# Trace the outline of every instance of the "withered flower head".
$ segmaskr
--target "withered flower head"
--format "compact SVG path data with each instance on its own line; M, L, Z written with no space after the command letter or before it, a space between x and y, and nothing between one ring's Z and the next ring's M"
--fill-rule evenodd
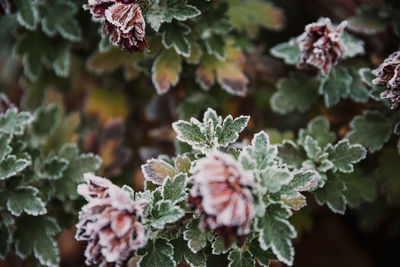
M250 223L255 213L252 201L251 191L253 184L253 179L251 173L245 171L237 161L229 155L214 151L202 159L198 160L192 169L194 185L189 197L189 203L195 206L197 211L201 214L201 221L200 226L207 230L212 229L223 238L226 246L236 239L240 244L244 242L250 230Z
M339 36L347 25L347 21L344 21L334 29L329 18L324 18L315 23L312 23L306 26L305 31L302 35L298 37L298 41L301 52L301 61L299 65L300 69L307 64L315 66L322 71L323 75L327 75L332 68L337 64L338 64L345 51L345 47L343 42Z
M396 108L400 106L400 51L398 51L393 53L380 64L380 66L376 69L371 72L377 77L373 80L373 84L386 86L388 89L380 95L383 98L388 98L393 103L392 108Z
M91 12L93 19L102 21L103 29L103 34L109 35L111 42L131 52L136 51L141 51L144 49L148 49L148 45L145 36L145 22L141 12L141 9L137 0L89 0L87 5L84 5L84 9L88 10Z
M122 266L134 250L143 247L147 242L144 228L140 221L140 217L148 203L146 200L132 201L130 194L126 191L116 186L106 179L94 176L93 174L85 174L84 178L87 183L78 185L78 192L89 202L82 209L79 215L79 222L76 226L77 228L76 239L79 241L85 241L88 243L85 254L87 264L99 264L103 266L111 265Z

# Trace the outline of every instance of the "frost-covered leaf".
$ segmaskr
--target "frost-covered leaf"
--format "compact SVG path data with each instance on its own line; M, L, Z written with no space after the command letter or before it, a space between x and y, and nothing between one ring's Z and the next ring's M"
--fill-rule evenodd
M299 63L300 61L300 48L295 39L293 39L288 42L279 44L270 49L270 51L271 55L275 56L275 57L283 59L285 63L291 65L295 65Z
M61 229L53 218L45 216L23 216L18 222L17 229L14 236L15 238L15 244L16 254L21 257L25 258L33 253L35 257L39 260L42 265L47 266L58 266L60 261L57 243L54 239L54 235L58 233Z
M167 26L163 32L162 38L162 42L165 48L169 50L172 46L173 47L178 55L182 55L184 57L189 57L191 53L191 49L189 41L186 37L191 31L190 27L186 25L181 23L177 23L177 24Z
M383 144L388 141L392 133L392 121L388 118L382 113L378 111L367 111L362 114L364 115L359 115L354 118L351 123L352 130L348 133L347 137L351 143L358 143L367 148L372 153L382 148Z
M3 159L11 153L12 149L10 145L12 139L12 135L10 134L6 134L0 133L0 162L4 160Z
M173 259L174 250L173 246L166 240L162 239L158 239L154 240L150 240L145 248L146 254L142 256L137 266L144 267L175 267L177 263Z
M267 207L264 215L262 218L258 218L256 228L261 232L258 239L260 243L262 249L266 251L271 248L273 252L277 257L278 260L284 262L285 264L292 265L294 256L294 249L292 244L291 239L295 238L297 234L293 226L288 222L287 218L291 216L290 210L284 207L282 203L270 203Z
M184 238L184 239L188 241L188 246L193 253L198 253L202 248L206 247L208 235L207 237L207 234L200 230L199 225L198 227L199 221L197 220L192 220L186 227L186 229L183 234Z
M321 116L318 116L309 122L306 129L301 129L299 132L299 144L304 144L305 138L308 136L310 136L317 141L320 147L323 148L328 144L333 142L334 140L335 142L336 137L335 133L329 131L330 125L329 126L329 121L325 118Z
M193 18L197 16L201 13L195 6L187 4L187 0L160 0L158 1L154 1L154 4L149 7L145 15L146 20L155 31L159 31L161 25L166 22L169 23L174 19L180 21L184 21L190 18Z
M18 158L14 155L9 155L3 159L0 163L0 181L11 177L17 174L22 171L28 166L32 163L26 159L20 158Z
M369 34L373 35L384 31L387 26L387 21L381 13L379 9L372 6L362 5L357 10L357 14L349 19L349 24L347 27L353 31L358 33Z
M37 0L14 0L13 2L16 6L18 10L17 13L17 19L19 23L20 24L29 30L34 30L39 20L39 14L37 6Z
M225 247L225 245L224 241L220 236L216 236L211 245L212 249L212 254L217 255L224 254L229 251L231 247ZM233 244L234 246L234 243Z
M272 3L258 0L254 1L248 1L244 2L239 0L231 0L229 3L229 8L227 13L229 17L236 29L240 31L245 31L252 37L257 37L258 31L259 26L275 30L280 30L283 26L285 22L285 17L282 10L279 8L275 7Z
M313 189L321 178L319 173L313 170L302 170L297 172L296 172L291 181L287 184L282 186L280 191L279 192L281 195L287 198L296 197L298 194L298 192L307 191Z
M386 88L385 86L376 85L372 82L376 77L373 73L372 75L372 70L367 68L363 68L359 69L359 74L363 83L368 86L371 90L370 92L370 96L375 100L378 101L382 100L380 96L382 92L383 92L387 89Z
M248 267L255 266L255 263L253 255L248 251L244 251L240 249L236 250L232 250L229 254L228 257L229 263L228 267Z
M303 162L307 159L307 156L303 148L298 146L295 143L289 140L284 140L284 142L280 145L278 145L278 157L282 160L284 164L285 162L288 166L293 167L298 169L301 168Z
M340 67L333 68L326 77L323 77L320 85L319 92L324 95L325 102L326 106L330 107L338 104L340 99L348 96L350 92L350 87L353 81L351 76L346 68L342 66L338 66Z
M330 209L335 213L344 214L346 209L347 202L344 193L346 189L345 184L341 180L333 176L328 178L323 188L318 189L314 191L315 197L319 205L327 204Z
M171 243L174 247L174 258L177 264L182 262L185 261L192 267L205 267L206 265L206 256L202 253L201 252L197 253L192 252L188 247L186 241L180 238L177 239L173 240L172 239Z
M346 139L345 139L338 142L335 146L329 145L326 150L329 154L329 160L334 164L333 171L337 170L341 172L348 173L353 172L353 165L365 158L367 153L366 149L359 144L352 144Z
M215 127L216 132L215 132L218 142L218 143L221 147L225 147L232 143L233 143L238 139L239 135L247 125L248 122L250 118L249 116L240 116L234 119L233 119L231 115L228 115L224 120L222 124L222 125Z
M183 121L181 120L176 122L172 125L174 130L177 134L177 139L182 142L186 143L190 145L195 149L201 149L205 147L207 147L207 138L204 133L203 133L198 121L192 118L189 122Z
M170 200L161 200L156 203L154 208L152 211L152 215L153 217L151 221L151 225L156 228L159 229L163 229L166 223L172 223L178 220L182 217L184 216L184 211L180 208L178 206L174 206L172 201Z
M293 175L289 172L289 170L285 168L280 168L274 167L272 168L268 168L264 171L263 171L259 174L260 178L261 185L270 192L276 192L280 190L282 186L286 184L292 179L293 179Z
M363 55L365 52L364 47L364 43L363 41L344 31L341 35L341 40L342 38L345 47L345 51L343 57L344 59L353 57L359 55Z
M20 135L22 134L25 127L30 124L32 120L32 116L27 112L18 112L16 108L10 108L12 109L8 109L6 113L0 115L0 132L15 135Z
M274 93L270 100L271 108L274 111L281 114L285 114L297 110L301 112L304 112L310 108L312 104L316 103L318 96L318 81L301 72L294 72L289 77L280 79L277 84L278 91Z
M74 199L77 197L76 186L83 181L83 174L90 172L94 172L99 169L101 164L101 160L99 157L89 153L87 154L80 154L76 144L66 144L59 150L58 157L65 160L69 162L68 167L64 171L62 177L56 180L52 181L52 186L55 191L55 195L58 199L62 200L69 199Z
M77 20L75 19L75 15L78 9L75 3L61 0L52 0L52 4L46 4L42 5L43 9L42 29L45 33L51 37L55 35L56 32L60 33L64 38L70 41L79 41L82 35L80 27Z
M363 81L358 71L355 67L349 66L347 69L352 77L352 83L350 87L350 97L355 101L364 103L368 101L369 97L370 94Z
M241 154L241 161L243 165L244 156L248 155L249 160L254 162L255 166L249 166L247 169L253 168L259 170L265 170L268 166L272 166L277 155L277 148L275 145L271 145L269 140L269 136L263 131L259 132L260 133L255 134L252 141L251 146L245 148Z
M251 243L249 245L249 250L256 259L258 264L259 264L262 266L268 267L270 262L270 260L276 260L276 257L270 249L266 251L264 251L261 247L259 242L258 239L253 239Z
M181 172L184 173L189 173L191 166L191 160L187 157L183 155L178 155L175 161L175 168Z
M182 62L181 57L172 49L167 50L163 50L157 57L153 64L152 71L152 81L155 86L158 93L161 94L167 92L171 87L176 86L179 80L179 76L182 69Z
M0 259L4 259L8 253L9 253L12 241L12 234L8 227L2 223L0 225Z
M42 161L38 160L34 162L34 170L36 171L36 175L41 178L44 179L55 180L61 178L69 163L67 160L53 156Z
M35 117L32 125L32 129L35 134L36 135L40 136L44 136L50 134L52 130L56 127L59 120L61 110L59 106L57 105L51 105L46 109L42 108L38 108L35 113Z
M174 177L177 173L173 166L162 160L156 159L149 159L141 168L145 179L159 185L163 184L164 180L168 177Z
M187 194L185 191L186 186L187 182L187 175L185 174L179 174L174 177L168 177L164 180L162 188L163 188L162 193L162 195L163 199L171 201L173 205L177 203L182 201L187 198Z
M20 187L13 191L9 193L8 198L7 205L7 209L15 216L20 216L22 212L35 216L45 214L46 210L45 203L40 199L38 195L39 191L36 188L29 186L25 187Z

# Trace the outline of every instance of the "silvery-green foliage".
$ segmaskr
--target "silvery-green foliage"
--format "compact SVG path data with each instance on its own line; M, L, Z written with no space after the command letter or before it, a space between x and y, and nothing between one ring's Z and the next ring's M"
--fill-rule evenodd
M22 258L35 257L44 266L59 266L59 259L57 244L53 237L61 231L60 226L61 221L54 214L54 210L59 213L70 212L66 206L64 212L59 206L55 207L52 203L55 199L70 200L76 198L76 185L81 182L84 173L96 171L100 166L101 161L98 157L91 154L80 154L76 144L66 144L59 150L54 150L50 147L44 149L46 138L50 136L60 120L60 107L53 105L46 107L40 107L34 113L19 111L15 108L10 108L0 116L0 216L1 246L0 257L4 257L11 252Z

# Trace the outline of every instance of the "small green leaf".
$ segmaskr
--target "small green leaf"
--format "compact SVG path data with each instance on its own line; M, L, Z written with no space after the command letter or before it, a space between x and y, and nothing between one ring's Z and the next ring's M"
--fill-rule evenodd
M12 1L14 2L18 9L17 14L17 19L19 23L19 24L23 26L29 30L34 30L39 20L39 14L37 6L37 0L16 0Z
M373 75L371 70L367 68L362 68L359 70L359 74L363 83L367 85L371 90L370 92L370 96L375 100L378 101L382 100L380 96L382 92L383 92L387 89L386 88L385 86L376 85L371 81L376 78L375 75Z
M184 259L191 267L205 267L206 265L206 256L202 253L194 253L188 248L187 243L184 239L178 238L179 239L172 240L171 243L174 247L174 258L177 264L182 263Z
M217 255L224 254L230 250L230 247L226 248L225 246L225 242L224 241L220 236L216 236L216 237L213 241L211 246L212 248L212 254Z
M345 213L347 201L344 195L346 188L345 184L341 180L336 178L332 176L333 177L329 177L325 184L323 188L317 189L314 193L317 203L321 205L327 204L332 211L336 213L343 214Z
M350 96L354 101L358 102L365 103L368 101L370 93L366 87L358 71L355 67L348 67L349 74L352 76L352 83L350 87Z
M37 196L39 192L36 188L29 186L25 187L20 187L10 193L8 197L7 205L7 209L15 216L20 216L22 212L35 216L44 214L48 211L46 211L45 203L43 203L41 199Z
M182 142L186 143L190 145L195 149L200 149L200 150L205 146L207 141L205 136L202 131L197 120L190 119L192 120L189 122L183 121L181 120L176 122L172 125L174 130L177 134L177 139Z
M189 241L188 242L188 246L193 253L198 253L202 248L206 247L207 241L207 234L200 230L199 225L198 227L199 221L197 220L193 220L187 225L183 235L185 240Z
M349 132L347 136L351 143L358 143L367 148L372 153L381 149L384 144L388 141L392 133L392 121L388 118L382 113L378 111L366 111L363 115L359 115L355 117L351 123L352 131Z
M10 145L12 139L12 135L10 134L6 134L0 133L0 162L4 160L3 159L11 153L12 149Z
M54 239L54 235L61 231L61 229L53 218L45 216L40 216L36 217L32 216L25 216L18 220L18 225L15 234L15 244L16 254L21 257L25 258L33 253L35 257L39 260L42 265L54 267L58 266L60 261L58 248L57 247L57 243Z
M337 177L345 184L346 188L344 195L349 206L354 208L359 207L363 200L371 202L376 198L376 184L373 179L363 176L360 172L356 171L348 174L341 174Z
M293 167L299 169L301 168L302 164L307 158L306 152L305 152L303 148L298 146L293 142L289 140L284 140L283 144L279 145L278 146L278 157L286 164L290 167Z
M173 47L178 55L181 55L185 57L189 57L191 52L191 49L190 44L187 38L186 37L191 31L190 27L186 25L181 23L177 23L177 24L167 26L163 32L162 38L162 42L165 48L168 49L172 47Z
M50 134L55 127L56 127L59 120L60 114L60 107L57 105L51 105L46 109L42 108L38 108L35 113L35 118L32 125L32 129L35 134L39 136L44 136Z
M284 262L285 264L292 265L294 256L294 249L292 244L291 239L295 238L297 234L294 228L286 219L292 215L290 210L284 207L283 203L272 203L267 206L264 216L262 218L258 218L256 226L260 233L258 240L259 240L261 248L265 251L271 248L273 252L277 257L278 260Z
M180 208L178 206L174 206L171 200L161 200L156 203L154 209L152 210L152 214L153 218L151 221L151 225L155 228L159 229L163 229L166 223L172 223L178 220L182 217L184 216L184 211Z
M319 92L324 95L325 102L326 106L330 107L335 105L339 103L340 98L347 97L350 93L350 87L353 81L352 77L347 69L342 66L334 68L329 72L328 76L323 77L320 85Z
M145 15L147 21L154 30L158 32L162 24L166 22L169 23L174 19L180 21L184 21L190 18L193 18L197 16L201 13L195 6L187 4L187 0L161 0L162 4L155 0L153 5L149 7Z
M383 150L379 158L378 162L377 177L382 184L383 184L382 188L384 193L389 201L395 203L399 203L400 197L400 157L395 148L390 147Z
M218 144L222 147L226 147L227 146L231 143L233 143L238 139L240 131L241 133L247 125L247 124L250 118L249 116L241 116L234 119L233 119L231 115L228 115L224 120L221 126L220 127L216 126L216 136L218 140Z
M364 47L364 43L363 41L344 31L343 31L341 35L341 40L342 38L345 47L345 51L343 57L344 59L354 57L358 55L363 55L365 52Z
M185 192L187 181L187 175L185 174L179 174L174 177L168 177L164 180L162 194L163 199L172 201L173 206L177 203L182 201L187 198L187 193Z
M155 240L149 240L149 241L145 249L147 253L141 257L140 261L138 262L138 266L143 267L175 267L176 263L173 258L174 250L173 246L166 240L162 239Z
M32 163L26 159L18 158L14 155L9 155L3 159L0 163L0 181L11 177L17 174L22 171L28 166Z
M326 150L329 154L329 159L334 165L333 169L334 173L337 170L341 172L348 173L353 172L354 168L353 165L365 158L367 153L366 149L359 144L352 144L346 139L340 141L334 146L328 145Z
M293 39L288 42L279 44L273 47L270 51L271 55L275 56L275 57L283 59L285 63L291 65L295 65L299 63L300 61L300 50L299 46L296 41L296 40Z
M23 131L26 126L30 124L32 120L32 116L27 112L18 112L16 108L10 108L12 109L8 109L6 113L0 115L0 132L10 134L16 135L20 135L23 134Z
M293 111L297 110L301 112L305 112L317 101L318 97L318 81L301 72L294 72L287 78L283 78L278 81L277 85L278 91L273 94L270 100L271 108L274 111L281 114L286 114Z
M335 141L336 137L335 133L329 131L330 125L329 126L329 121L325 118L321 116L318 116L309 122L306 129L301 129L299 132L299 144L305 145L304 144L304 142L307 136L311 136L312 138L316 140L321 148L325 148L326 146L334 141Z
M239 249L240 250L233 250L229 253L228 257L229 263L228 267L248 267L255 266L255 263L253 255L248 251L244 251Z
M253 240L249 245L249 250L256 259L258 264L259 264L262 266L268 267L270 262L270 260L276 260L276 257L270 249L266 251L264 251L261 247L259 242L258 239L253 239Z
M264 171L260 173L261 185L270 192L274 193L275 192L279 191L283 185L287 184L292 178L293 180L293 176L287 169L283 168L278 168L274 167L276 168L268 168Z
M247 154L249 155L250 160L254 160L255 164L254 168L258 170L265 170L268 166L272 166L277 155L277 148L275 145L271 145L269 140L269 136L263 131L255 134L252 141L251 146L246 147L241 154L240 160L243 160L243 156Z

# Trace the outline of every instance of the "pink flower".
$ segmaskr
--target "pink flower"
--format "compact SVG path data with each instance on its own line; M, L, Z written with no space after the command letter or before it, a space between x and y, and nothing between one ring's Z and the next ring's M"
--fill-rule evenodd
M393 53L381 63L379 67L371 72L378 77L373 80L373 84L386 86L388 89L380 95L383 98L388 98L393 103L392 108L396 108L400 106L400 51L398 51Z
M227 246L236 239L241 243L244 242L250 230L250 223L255 213L252 201L251 191L253 184L252 174L245 171L237 161L229 155L214 151L204 158L197 161L196 166L192 168L194 186L189 197L189 202L196 207L197 211L202 214L200 225L206 230L211 229L220 235L224 240Z
M88 243L85 254L87 264L100 264L100 266L106 266L109 264L120 266L124 264L133 251L144 246L147 243L145 230L140 221L140 217L148 203L146 200L132 201L130 194L126 191L116 186L106 179L94 176L93 174L85 174L84 178L87 184L79 184L78 191L88 202L79 214L79 222L76 226L77 228L76 239L79 241L85 241Z
M110 36L110 41L114 44L126 49L130 52L137 51L142 51L144 48L148 50L148 45L145 36L145 23L139 4L134 0L89 0L87 5L84 5L84 9L89 10L95 20L99 20L102 21L103 27L103 34Z
M347 25L347 21L344 21L334 29L329 18L325 18L316 23L312 23L306 26L305 31L298 39L301 52L301 62L298 66L301 68L308 64L316 67L320 69L324 75L328 74L332 67L339 63L345 51L345 47L343 42L339 36Z

